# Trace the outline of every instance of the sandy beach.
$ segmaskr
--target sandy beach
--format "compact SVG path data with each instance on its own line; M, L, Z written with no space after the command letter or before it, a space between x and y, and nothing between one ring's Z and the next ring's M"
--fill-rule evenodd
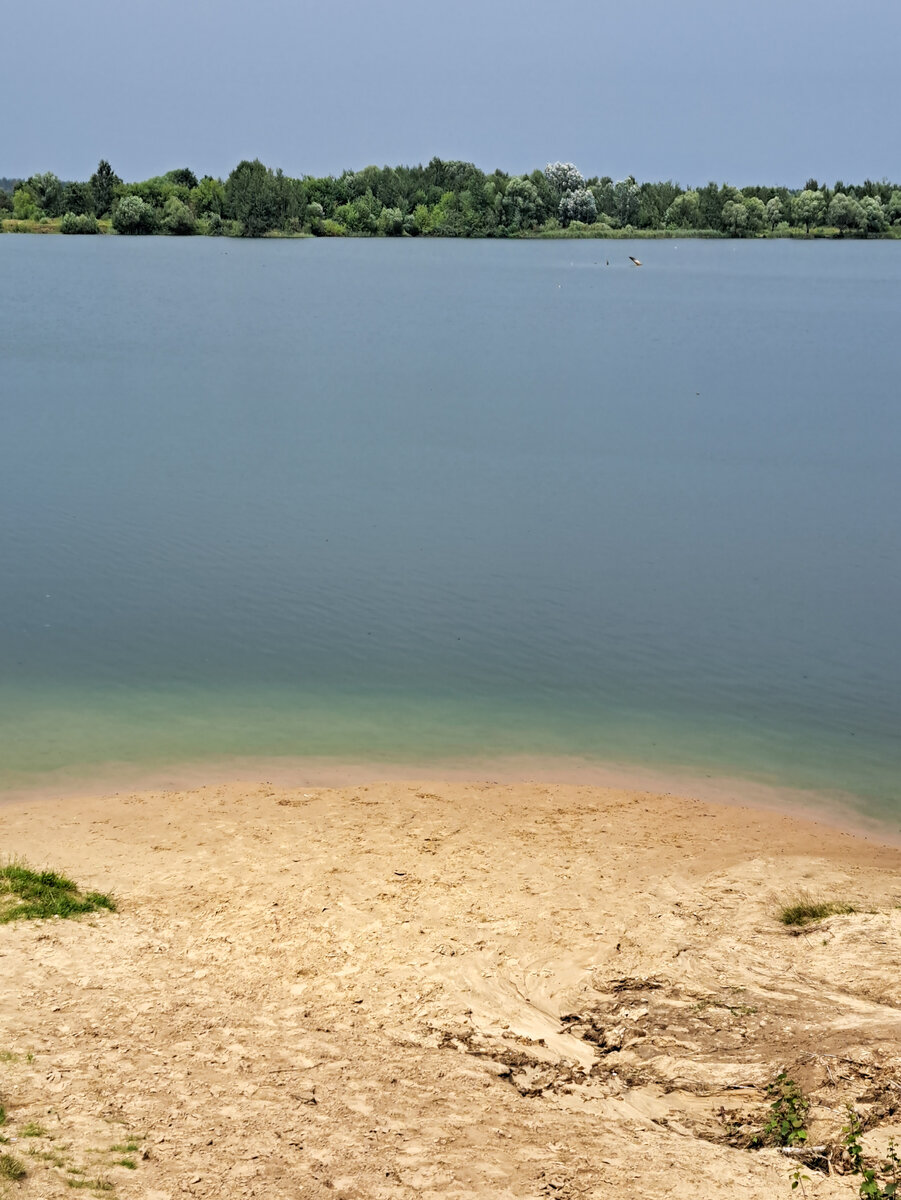
M834 1144L851 1103L869 1120L864 1145L875 1154L901 1133L901 848L783 813L645 791L543 782L482 782L362 781L343 788L293 787L283 780L59 798L22 796L0 807L1 853L65 871L85 887L114 893L119 910L72 921L30 921L0 926L0 1101L7 1110L4 1147L28 1168L25 1179L4 1185L9 1197L63 1197L82 1182L112 1186L86 1193L163 1200L183 1196L387 1200L438 1198L789 1197L794 1162L775 1148L748 1150L749 1136L767 1121L766 1085L784 1068L810 1099L810 1144ZM793 932L778 922L779 904L803 891L857 908ZM834 1171L807 1170L807 1195L856 1197L860 1181Z

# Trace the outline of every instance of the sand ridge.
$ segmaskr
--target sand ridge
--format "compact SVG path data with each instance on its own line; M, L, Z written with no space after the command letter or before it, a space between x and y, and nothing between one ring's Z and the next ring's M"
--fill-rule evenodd
M387 1200L427 1197L788 1197L792 1163L776 1151L739 1148L766 1111L764 1086L783 1065L812 1094L811 1133L824 1142L841 1126L847 1101L874 1117L873 1145L901 1130L901 1017L897 983L901 948L901 850L788 816L642 792L571 785L455 782L377 782L336 789L246 783L38 802L20 799L0 809L2 851L63 869L83 885L117 894L118 914L0 926L0 1098L9 1111L9 1147L30 1170L13 1194L31 1198L70 1195L67 1179L100 1178L121 1197L334 1197ZM775 901L800 889L850 900L860 909L794 937L773 918ZM853 1178L809 1172L813 1196L856 1196ZM19 1134L29 1120L47 1132L32 1139Z

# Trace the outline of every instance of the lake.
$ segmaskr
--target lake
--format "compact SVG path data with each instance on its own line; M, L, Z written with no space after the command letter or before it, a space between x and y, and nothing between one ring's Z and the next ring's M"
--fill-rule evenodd
M901 339L898 335L901 244L891 242L286 240L75 238L0 236L0 784L11 788L61 770L87 776L110 761L142 768L243 756L430 763L526 755L722 774L827 793L898 825L901 711L901 471Z

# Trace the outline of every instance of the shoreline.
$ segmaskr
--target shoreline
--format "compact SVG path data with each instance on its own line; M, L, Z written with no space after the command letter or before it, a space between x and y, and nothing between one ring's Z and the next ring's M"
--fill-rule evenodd
M545 756L509 755L404 761L350 760L319 756L234 757L172 763L165 766L143 767L115 761L87 772L53 771L24 785L0 786L0 813L11 805L36 801L59 800L70 802L137 792L180 792L221 785L272 785L284 788L340 789L373 783L417 784L430 783L575 786L639 792L683 801L756 812L779 814L893 847L901 847L901 814L879 820L860 811L858 798L851 794L785 786L711 772L700 774L681 767L646 767L637 763L589 759L579 756Z

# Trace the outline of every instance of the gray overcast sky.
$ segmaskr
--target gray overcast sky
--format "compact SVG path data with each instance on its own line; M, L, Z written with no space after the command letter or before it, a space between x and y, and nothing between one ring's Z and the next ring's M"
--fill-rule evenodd
M471 160L486 170L528 171L553 159L573 160L585 174L674 179L686 186L716 180L802 185L810 174L825 179L901 178L896 100L901 40L900 0L714 0L535 3L531 0L382 1L232 0L25 0L4 5L0 41L4 100L0 120L0 176L51 170L63 178L86 178L104 156L124 179L143 178L182 165L224 177L242 157L256 157L293 175L335 173L368 165L424 162L434 155Z

